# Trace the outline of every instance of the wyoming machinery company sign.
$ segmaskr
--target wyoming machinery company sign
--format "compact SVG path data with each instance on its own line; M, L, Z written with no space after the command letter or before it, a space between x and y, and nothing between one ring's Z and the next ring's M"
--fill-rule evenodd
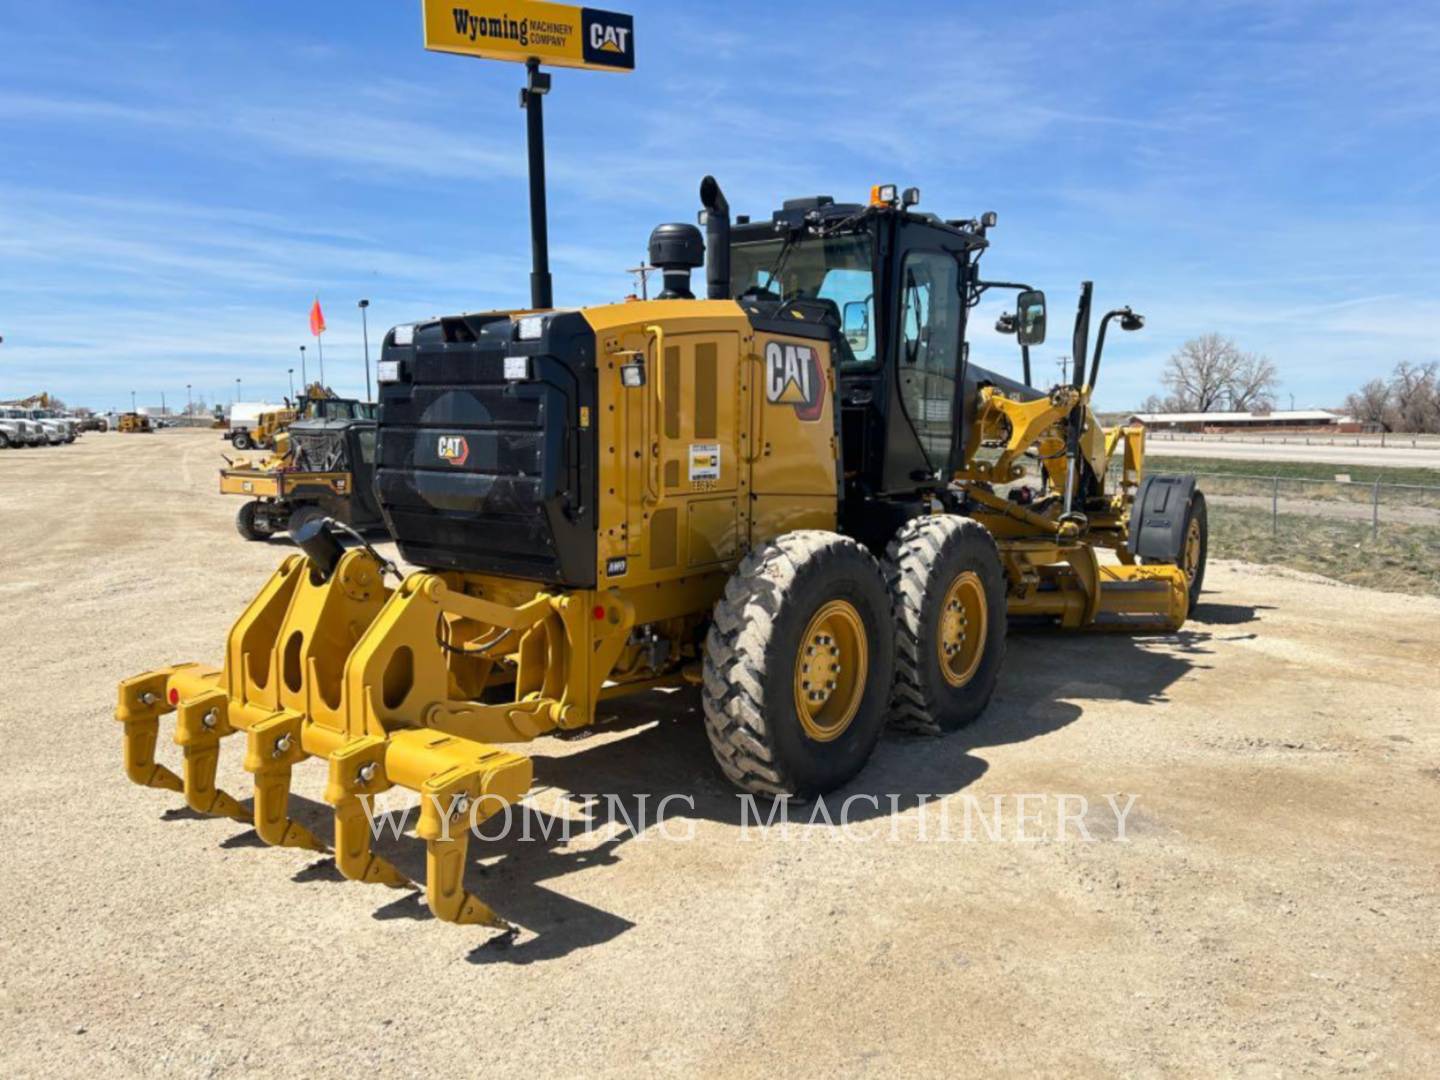
M532 58L549 65L616 71L633 71L635 64L634 25L631 15L547 2L480 0L423 0L424 44L428 50L522 62Z

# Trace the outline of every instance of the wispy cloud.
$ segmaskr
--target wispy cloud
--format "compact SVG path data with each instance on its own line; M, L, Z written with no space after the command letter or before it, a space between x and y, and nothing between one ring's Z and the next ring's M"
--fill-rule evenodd
M699 176L716 173L738 211L765 214L784 197L821 192L853 197L878 180L920 184L928 207L948 215L1000 210L990 272L1044 284L1062 312L1081 277L1096 279L1102 295L1147 311L1149 328L1112 344L1102 403L1123 408L1154 389L1159 362L1188 335L1217 329L1274 358L1303 401L1339 401L1358 373L1440 353L1435 289L1440 251L1440 11L1420 2L1357 6L1336 2L1098 4L1013 11L922 2L889 19L872 6L808 2L638 6L641 71L626 77L559 71L547 111L552 249L560 300L582 304L619 296L655 222L693 219ZM159 14L81 2L73 10L91 32L70 36L34 6L0 0L7 36L0 104L0 396L41 387L100 404L132 387L262 385L276 388L305 335L304 311L317 291L333 315L325 349L359 386L357 297L372 299L373 328L441 311L524 304L529 270L518 68L423 54L410 4L357 10L328 0L299 9L252 7ZM977 335L976 354L999 366L1016 362L998 339Z

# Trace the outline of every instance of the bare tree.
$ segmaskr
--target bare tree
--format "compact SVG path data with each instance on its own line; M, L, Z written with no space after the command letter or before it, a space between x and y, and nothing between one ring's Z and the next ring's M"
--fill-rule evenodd
M1274 393L1278 386L1278 374L1274 364L1265 356L1251 353L1239 354L1232 371L1227 390L1230 409L1238 411L1267 411L1274 407Z
M1416 365L1403 361L1396 366L1390 387L1397 427L1401 431L1422 433L1440 430L1440 386L1437 382L1437 364L1433 362Z
M1166 403L1171 411L1212 412L1220 408L1226 400L1240 354L1232 341L1218 334L1210 333L1186 342L1169 359L1161 380L1170 391Z
M1392 404L1391 387L1384 379L1376 378L1363 385L1360 390L1347 396L1344 406L1348 414L1365 425L1374 425L1386 432L1394 431L1395 416Z
M1272 408L1279 381L1276 365L1263 355L1241 352L1233 340L1215 332L1187 341L1168 360L1161 379L1169 392L1163 399L1153 394L1146 401L1146 412L1215 412L1223 409L1264 411Z
M1144 400L1139 411L1146 413L1161 413L1169 411L1175 411L1168 408L1167 402L1158 395L1153 393Z

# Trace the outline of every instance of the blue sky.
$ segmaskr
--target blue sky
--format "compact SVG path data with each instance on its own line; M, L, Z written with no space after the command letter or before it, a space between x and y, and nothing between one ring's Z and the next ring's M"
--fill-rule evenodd
M1114 340L1101 382L1101 407L1129 408L1157 388L1162 361L1185 338L1214 329L1278 363L1284 404L1326 405L1398 361L1440 357L1440 5L1419 3L876 4L831 3L634 3L639 69L632 75L558 71L547 107L552 255L559 305L621 298L654 223L694 219L699 178L713 171L737 212L766 213L785 197L823 192L854 200L878 180L921 186L924 207L949 216L999 211L987 271L1047 289L1058 329L1067 325L1080 279L1095 279L1098 305L1131 304L1150 318L1146 331ZM418 2L103 3L0 0L0 399L49 388L72 403L104 407L195 394L277 398L307 336L307 309L318 292L327 313L326 378L343 392L364 388L357 297L369 297L373 344L389 325L437 313L525 305L529 258L520 67L423 52ZM1019 365L983 310L975 334L976 359L1005 370ZM1044 364L1066 350L1062 330L1038 354Z

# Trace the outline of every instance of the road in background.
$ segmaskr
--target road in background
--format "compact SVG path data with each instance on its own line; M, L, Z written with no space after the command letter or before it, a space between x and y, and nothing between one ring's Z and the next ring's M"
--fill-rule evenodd
M1356 445L1306 445L1302 442L1269 442L1229 440L1170 439L1151 435L1146 440L1146 456L1179 456L1195 458L1290 462L1333 463L1338 466L1361 465L1440 469L1440 444L1412 446L1408 444L1380 446L1374 443Z

